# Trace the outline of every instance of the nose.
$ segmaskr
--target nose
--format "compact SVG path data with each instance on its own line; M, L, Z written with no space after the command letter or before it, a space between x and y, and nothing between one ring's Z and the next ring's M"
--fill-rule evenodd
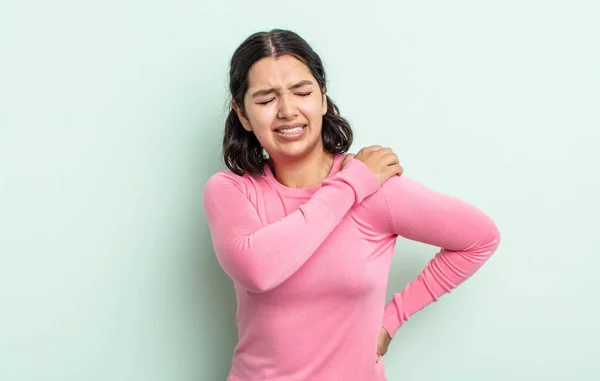
M279 104L278 117L282 119L294 119L297 115L297 110L292 97L288 96L281 96Z

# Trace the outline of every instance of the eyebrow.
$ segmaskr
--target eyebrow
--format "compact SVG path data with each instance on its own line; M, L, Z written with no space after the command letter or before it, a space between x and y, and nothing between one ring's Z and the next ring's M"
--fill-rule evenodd
M257 97L267 95L274 92L277 92L277 90L273 88L269 88L269 89L258 90L252 94L252 98L256 98ZM309 80L303 80L297 83L296 83L289 87L289 89L295 89L304 86L313 84L313 82Z

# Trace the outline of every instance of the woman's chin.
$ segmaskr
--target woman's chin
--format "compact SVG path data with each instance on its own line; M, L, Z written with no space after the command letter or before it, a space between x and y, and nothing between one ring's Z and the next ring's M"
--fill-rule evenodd
M282 149L276 150L275 154L270 156L275 160L280 159L287 161L299 160L304 159L318 152L321 153L322 149L313 148L309 148L304 146L300 147L287 147L286 149Z

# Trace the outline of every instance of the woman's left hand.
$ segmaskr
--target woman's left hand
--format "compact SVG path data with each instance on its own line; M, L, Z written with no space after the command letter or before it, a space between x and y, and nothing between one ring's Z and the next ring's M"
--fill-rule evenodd
M381 357L387 352L389 345L392 339L388 332L382 327L380 331L377 348L377 352L376 363L380 361Z

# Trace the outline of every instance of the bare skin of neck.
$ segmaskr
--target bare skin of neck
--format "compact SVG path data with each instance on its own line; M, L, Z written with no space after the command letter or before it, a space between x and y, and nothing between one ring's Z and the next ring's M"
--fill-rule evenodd
M284 158L270 159L269 163L276 178L279 182L287 187L296 189L313 187L323 182L331 172L334 160L334 155L329 153L324 150L316 150L307 156L302 158L295 158L292 160L287 160Z

